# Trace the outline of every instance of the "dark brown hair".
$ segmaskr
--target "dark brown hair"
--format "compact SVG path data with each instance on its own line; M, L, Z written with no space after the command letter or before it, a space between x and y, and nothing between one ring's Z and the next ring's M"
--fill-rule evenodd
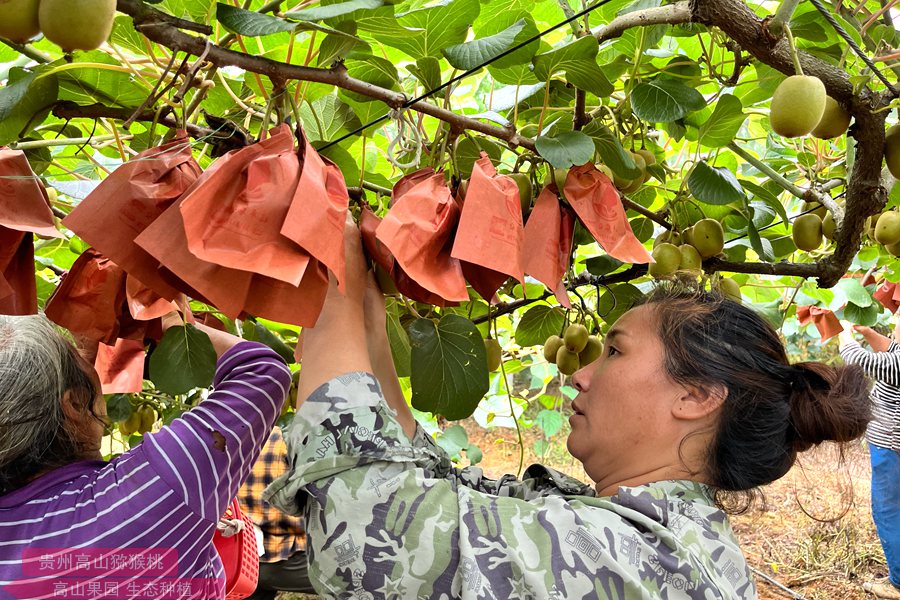
M790 469L799 453L825 441L848 442L862 435L870 418L869 384L861 368L855 365L830 366L817 362L790 363L782 343L773 327L757 312L717 293L684 289L679 286L665 285L658 288L643 302L655 310L657 331L665 349L665 370L676 382L702 387L723 385L728 392L720 414L706 464L709 483L721 492L745 492L745 508L754 489L780 478ZM720 500L728 495L717 494Z

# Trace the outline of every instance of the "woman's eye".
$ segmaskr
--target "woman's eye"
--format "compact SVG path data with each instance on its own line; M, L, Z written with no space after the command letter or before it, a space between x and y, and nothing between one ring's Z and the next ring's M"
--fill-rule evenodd
M607 356L611 356L615 353L616 354L620 352L613 346L608 346L607 349Z

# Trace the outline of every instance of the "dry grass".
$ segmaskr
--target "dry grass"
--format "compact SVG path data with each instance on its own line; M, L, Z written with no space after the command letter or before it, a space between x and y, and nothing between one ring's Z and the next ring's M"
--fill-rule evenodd
M847 448L842 464L836 447L829 445L803 455L802 460L784 478L764 489L765 503L752 509L745 514L732 517L732 522L748 561L757 574L757 585L760 599L859 600L873 598L862 591L861 582L886 575L883 556L871 517L869 502L870 474L867 449L861 442ZM515 431L506 429L483 430L473 423L465 423L471 440L480 446L486 456L482 465L487 475L494 477L517 471L519 460L519 449ZM566 427L552 441L551 449L542 457L534 456L533 445L540 435L534 430L525 430L525 465L539 461L586 481L586 477L580 465L565 452ZM308 600L315 596L285 593L278 596L280 600ZM788 592L767 581L767 577L792 590Z

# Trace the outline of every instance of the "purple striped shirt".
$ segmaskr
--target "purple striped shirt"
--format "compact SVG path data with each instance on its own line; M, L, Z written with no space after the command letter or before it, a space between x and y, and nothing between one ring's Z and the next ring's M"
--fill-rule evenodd
M280 356L258 343L243 342L228 350L218 362L213 391L201 403L112 462L85 461L59 468L0 498L0 598L197 598L224 598L224 570L211 541L216 522L247 477L282 409L290 384L290 373Z

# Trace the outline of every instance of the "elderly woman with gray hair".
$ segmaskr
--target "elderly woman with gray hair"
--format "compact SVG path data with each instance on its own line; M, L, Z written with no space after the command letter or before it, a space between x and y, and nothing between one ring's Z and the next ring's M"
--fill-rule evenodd
M156 433L145 435L144 442L111 461L103 461L99 449L106 422L105 407L96 371L44 316L0 317L0 598L224 598L224 569L212 543L216 522L250 471L281 410L290 385L290 373L282 359L268 347L199 325L208 333L219 356L213 391L202 402Z

